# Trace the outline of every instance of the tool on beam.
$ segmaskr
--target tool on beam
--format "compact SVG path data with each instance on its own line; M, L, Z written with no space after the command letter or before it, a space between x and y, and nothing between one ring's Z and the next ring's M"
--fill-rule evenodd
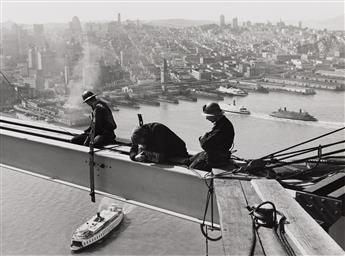
M94 174L94 148L95 122L95 115L93 111L92 113L91 128L89 136L89 166L90 184L90 191L91 201L94 202L95 202L95 193Z
M139 126L143 126L144 123L143 122L142 114L138 113L137 116L138 116Z

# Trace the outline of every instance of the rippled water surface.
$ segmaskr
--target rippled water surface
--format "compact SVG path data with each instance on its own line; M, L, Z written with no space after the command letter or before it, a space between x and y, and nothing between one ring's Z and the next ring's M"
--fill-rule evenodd
M87 192L2 168L1 175L1 254L38 255L63 255L70 254L69 246L71 234L81 224L96 213L97 209L111 203L110 199L97 197L97 203L92 205ZM280 149L335 129L344 126L344 93L323 91L317 91L317 95L309 96L285 95L280 93L260 94L255 93L243 98L236 98L237 104L246 106L252 113L251 117L234 114L227 115L234 125L236 134L235 143L236 155L240 157L251 158L259 157ZM91 247L79 255L103 255L107 254L144 255L205 255L205 242L197 224L146 209L117 202L125 208L126 216L124 223L101 243ZM161 122L167 125L185 140L189 149L196 151L200 150L197 138L212 127L201 114L201 107L208 101L199 99L197 103L180 101L178 105L162 103L160 107L142 106L139 112L143 114L145 122ZM137 125L137 110L123 108L118 112L113 112L118 124L117 135L121 137L129 137L133 128ZM268 114L280 107L284 107L297 111L302 108L320 120L317 122L306 122L271 118ZM210 254L215 255L224 253L220 242L210 242ZM313 144L327 143L345 138L343 132ZM226 98L223 103L232 103L233 98Z

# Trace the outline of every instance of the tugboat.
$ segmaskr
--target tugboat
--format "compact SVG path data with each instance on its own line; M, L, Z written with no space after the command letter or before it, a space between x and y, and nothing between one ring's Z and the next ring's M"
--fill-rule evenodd
M90 245L98 241L108 234L122 222L124 215L122 208L118 207L112 204L108 209L99 212L89 220L76 229L72 236L70 248L73 251L77 251Z
M303 112L300 108L299 112L292 111L288 111L285 106L284 109L279 108L279 110L271 113L270 116L280 118L297 120L306 121L318 121L318 120L307 112Z
M234 99L233 101L233 105L229 104L222 105L221 107L223 111L233 113L248 115L252 114L251 113L247 108L243 106L241 107L236 106L236 103Z

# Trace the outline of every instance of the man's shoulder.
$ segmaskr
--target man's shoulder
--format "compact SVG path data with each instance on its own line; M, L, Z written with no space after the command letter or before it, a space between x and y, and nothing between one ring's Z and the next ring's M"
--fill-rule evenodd
M164 129L168 128L166 126L162 124L157 122L152 122L154 123L148 123L147 125L153 129Z
M101 102L97 102L95 106L95 108L98 112L98 110L102 111L107 109L105 105Z
M233 125L231 121L225 116L223 116L219 121L218 123L220 126L233 127Z

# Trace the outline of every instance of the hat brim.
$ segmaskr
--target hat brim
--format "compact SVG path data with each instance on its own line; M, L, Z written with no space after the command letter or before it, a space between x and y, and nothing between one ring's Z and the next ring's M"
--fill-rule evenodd
M98 93L94 94L90 96L84 100L83 99L83 103L87 103L86 102L100 94L101 93Z
M224 115L224 111L222 111L216 114L209 114L202 112L201 114L204 116L217 116Z

